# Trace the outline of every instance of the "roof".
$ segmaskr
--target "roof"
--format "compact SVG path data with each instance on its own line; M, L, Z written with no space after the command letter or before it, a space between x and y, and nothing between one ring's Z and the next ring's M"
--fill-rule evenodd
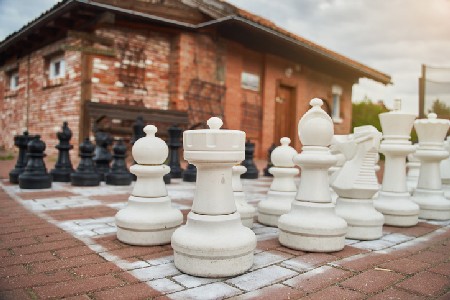
M202 0L180 1L185 4L198 8L201 12L210 16L212 20L196 24L192 24L136 11L112 5L90 0L63 0L17 31L7 36L4 40L0 42L0 56L4 56L4 54L8 48L31 32L32 29L52 20L52 17L63 14L77 6L84 6L97 9L113 11L122 14L148 21L162 23L171 26L184 28L190 30L197 30L213 26L219 26L226 29L226 26L239 26L239 28L247 28L248 32L254 35L255 39L270 39L276 42L292 48L292 58L296 54L295 50L301 51L298 53L308 54L315 58L320 59L322 66L328 62L339 68L345 68L355 76L369 78L382 83L387 84L391 82L390 76L349 58L310 41L278 26L273 22L232 5L225 1L217 0Z

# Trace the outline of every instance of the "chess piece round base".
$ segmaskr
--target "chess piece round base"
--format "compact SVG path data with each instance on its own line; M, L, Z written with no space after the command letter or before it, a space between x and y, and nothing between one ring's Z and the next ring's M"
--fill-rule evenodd
M419 210L419 206L411 200L410 194L407 192L401 193L380 191L378 197L373 202L375 209L382 213L385 218L384 224L399 227L408 227L415 226L418 222Z
M171 179L172 177L170 173L167 174L166 173L163 177L163 180L165 184L169 184L171 183Z
M329 203L318 203L293 201L290 213L280 216L278 226L280 230L279 236L279 240L282 245L294 249L313 252L332 252L342 250L345 245L345 236L347 232L347 224L345 220L335 214L335 208L333 204Z
M288 213L291 209L292 202L295 200L296 192L291 192L273 191L269 190L267 199L263 200L258 203L258 222L262 224L274 227L278 227L278 220L280 216Z
M131 173L128 173L118 174L109 173L105 175L105 181L107 185L121 186L125 186L130 185L132 181L132 177Z
M160 245L170 243L171 237L173 233L182 223L183 217L180 211L172 208L169 196L153 198L145 198L130 196L126 207L118 212L115 217L115 221L117 228L117 238L124 243L132 245Z
M442 190L428 190L417 188L414 193L412 200L419 205L420 209L419 218L423 219L438 220L450 220L450 200L446 199Z
M54 169L50 171L50 173L52 177L53 182L71 182L71 175L73 172L73 170L69 169L66 170L62 169Z
M171 169L170 176L172 178L182 178L183 173L182 169L174 170Z
M346 238L362 240L373 240L382 237L382 229L384 222L384 216L374 208L372 199L351 199L342 197L338 197L336 201L336 214L341 217L346 221L348 226Z
M189 164L185 171L183 173L183 181L188 182L196 182L197 176L197 170L195 166L191 164Z
M247 172L241 175L241 178L244 179L257 179L259 175L259 171L255 168L248 168L247 166Z
M71 176L71 184L74 186L96 186L100 185L100 175L96 173L72 173Z
M249 228L251 228L253 225L254 218L256 214L256 208L246 202L245 196L244 192L234 192L234 197L237 209L237 211L239 214L243 225Z
M19 175L23 173L24 169L24 168L20 170L16 169L13 169L9 174L9 182L12 184L18 184L19 182Z
M174 250L174 262L176 267L183 272L191 275L203 277L225 277L238 275L243 273L252 267L253 263L253 251L256 246L256 238L253 232L249 228L243 227L238 212L226 215L203 215L197 214L191 211L188 215L188 219L185 226L179 228L172 236L172 247Z
M26 174L22 173L19 177L19 187L22 189L43 189L50 188L52 183L52 179L50 174L34 174L30 173Z

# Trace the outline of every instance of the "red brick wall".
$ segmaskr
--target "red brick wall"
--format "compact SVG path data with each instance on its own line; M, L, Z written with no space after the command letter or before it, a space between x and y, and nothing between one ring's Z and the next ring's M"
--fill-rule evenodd
M54 148L57 143L56 133L64 121L68 121L73 133L72 143L78 144L78 123L80 92L80 52L70 51L63 52L65 60L65 79L52 81L48 81L48 66L46 58L59 50L62 45L75 45L79 42L71 37L38 50L30 55L28 64L28 56L16 61L10 61L5 66L18 63L19 69L19 89L15 91L4 91L7 79L4 72L0 72L0 105L2 113L1 123L0 144L7 149L14 149L13 135L20 134L26 129L27 111L28 106L28 131L32 134L40 134L47 147L46 154L54 155L58 151ZM27 85L30 91L27 97Z

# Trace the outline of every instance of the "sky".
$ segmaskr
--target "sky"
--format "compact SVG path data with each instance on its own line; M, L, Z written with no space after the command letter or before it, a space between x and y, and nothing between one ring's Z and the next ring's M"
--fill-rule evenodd
M393 84L386 86L367 79L361 79L353 88L353 102L368 98L374 101L384 100L388 107L392 107L395 99L402 99L402 109L414 113L418 113L418 78L420 77L422 64L441 67L450 67L450 0L386 0L380 1L364 0L227 0L232 4L273 21L277 25L318 44L378 70L391 76ZM38 16L57 2L57 0L0 0L0 41L4 38ZM443 75L450 81L450 70Z

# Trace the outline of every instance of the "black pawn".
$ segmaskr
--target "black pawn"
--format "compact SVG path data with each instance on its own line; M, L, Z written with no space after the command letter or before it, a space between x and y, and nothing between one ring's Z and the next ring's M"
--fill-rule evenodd
M97 172L99 173L101 181L105 181L105 175L110 172L110 163L112 160L112 155L110 152L109 147L112 143L112 137L108 133L100 131L95 132L95 140L96 144L95 149L95 154L93 159L95 163Z
M17 161L15 165L14 169L11 170L9 174L9 179L10 183L17 184L19 183L19 175L23 173L27 164L27 150L28 144L32 137L32 136L29 135L27 131L23 131L23 135L18 135L14 136L14 145L19 148L19 151Z
M197 168L192 164L188 164L188 165L185 171L184 169L183 176L183 181L188 182L196 182L197 170Z
M87 137L79 146L79 155L81 159L76 171L71 174L71 184L75 186L98 186L100 183L100 177L96 170L93 159L95 146L89 140Z
M168 165L170 168L170 174L171 178L182 178L182 174L183 170L180 165L180 161L179 150L182 145L181 139L182 135L182 129L176 126L169 127L168 132L169 140L168 144L169 150Z
M139 139L146 136L146 135L144 131L145 123L142 117L140 116L139 115L136 119L135 123L133 125L133 135L131 140L131 144L134 145L135 142ZM132 174L132 180L136 182L137 178L135 174ZM134 164L136 164L136 161L132 160L134 161ZM166 179L163 180L166 182ZM170 179L169 177L169 181L170 183Z
M266 167L263 171L264 171L264 176L266 176L273 177L273 176L269 171L270 168L273 167L273 164L271 160L271 155L273 151L276 147L275 143L274 142L268 150L268 157L267 159L268 163Z
M69 151L74 148L70 144L70 140L72 136L72 132L68 126L68 122L64 122L62 127L62 131L57 133L57 137L59 141L59 144L55 146L59 152L57 161L55 165L55 168L51 170L50 174L51 174L54 182L71 182L70 175L74 170L70 158Z
M105 175L106 179L106 184L119 186L124 185L130 185L132 181L132 174L128 170L126 164L126 160L125 162L127 148L125 144L122 139L119 139L113 148L113 160L111 168L111 172Z
M43 189L51 187L52 179L50 174L48 173L43 159L45 155L44 150L45 152L46 144L40 140L40 136L36 135L28 144L28 159L27 164L23 173L19 175L19 187L22 189Z
M259 172L253 160L254 156L255 146L255 144L250 142L250 140L247 140L245 144L245 158L243 162L241 164L247 168L247 169L246 173L242 174L240 178L249 179L257 179L258 177Z

